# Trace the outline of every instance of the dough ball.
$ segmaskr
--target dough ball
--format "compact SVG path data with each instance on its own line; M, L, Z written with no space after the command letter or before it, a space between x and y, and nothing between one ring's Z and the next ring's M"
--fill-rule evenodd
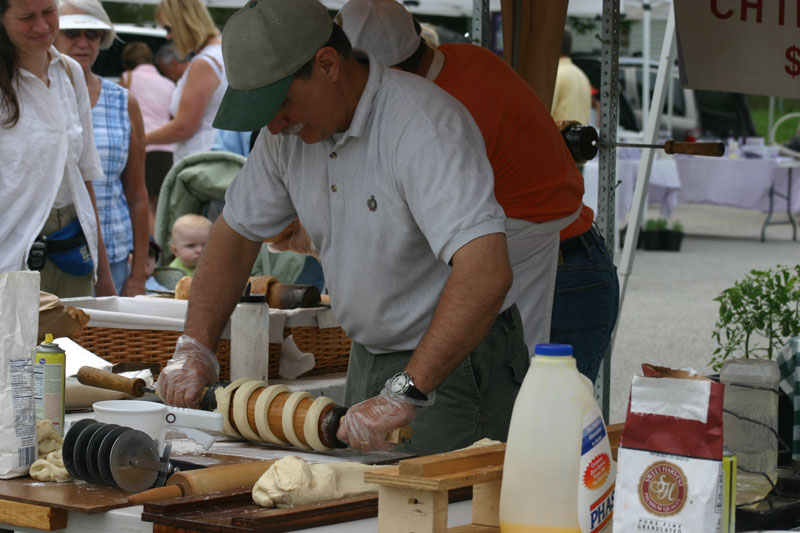
M364 482L364 471L374 467L357 463L340 462L308 465L303 459L295 456L287 456L275 462L259 479L252 490L253 499L258 505L266 507L285 507L331 500L378 490L376 485Z
M177 283L175 287L175 299L188 300L189 298L192 279L190 276L183 276Z
M57 450L49 453L46 459L39 459L32 464L29 472L31 477L39 481L52 482L58 482L60 483L72 481L73 479L67 471L63 464L61 450Z
M60 450L63 444L63 438L50 420L44 420L40 421L37 421L37 433L38 457L41 458L54 451Z

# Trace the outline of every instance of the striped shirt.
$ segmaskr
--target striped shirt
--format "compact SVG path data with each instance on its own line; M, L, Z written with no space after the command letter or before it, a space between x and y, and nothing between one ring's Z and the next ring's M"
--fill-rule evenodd
M115 263L126 259L133 246L133 233L128 204L124 192L121 175L127 165L131 128L128 110L128 91L121 87L102 78L101 95L92 110L95 142L102 165L104 177L93 182L103 237L110 263Z

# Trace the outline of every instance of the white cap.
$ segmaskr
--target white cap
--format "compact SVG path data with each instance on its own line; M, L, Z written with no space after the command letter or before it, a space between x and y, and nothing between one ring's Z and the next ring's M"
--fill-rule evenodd
M419 46L420 38L415 29L413 17L402 4L395 0L349 0L335 17L336 22L341 26L354 48L369 52L382 64L390 67L396 65L409 58Z
M68 15L61 15L59 18L59 30L74 29L88 29L111 30L111 26L99 19L89 14L72 14Z

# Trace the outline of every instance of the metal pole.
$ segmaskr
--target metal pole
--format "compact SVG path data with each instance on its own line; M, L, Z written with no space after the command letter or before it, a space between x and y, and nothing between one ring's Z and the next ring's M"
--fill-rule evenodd
M644 211L646 194L649 184L650 173L655 151L651 148L644 148L640 160L626 235L621 262L618 266L618 273L620 277L620 312L623 307L629 278L632 268L634 255L639 231L639 224ZM667 86L670 79L671 67L675 59L675 21L674 10L670 10L662 47L658 72L656 80L650 114L645 125L645 132L644 143L652 145L657 137ZM612 338L612 347L616 333L616 329ZM617 321L617 330L620 325Z
M644 0L642 5L643 13L643 29L642 52L643 63L642 74L642 121L644 121L649 114L650 100L650 50L651 28L651 5L648 0Z
M490 32L490 0L473 0L472 32L471 37L472 43L485 48L489 46Z
M602 44L601 65L601 81L600 94L601 106L599 140L601 144L599 149L598 188L598 211L595 216L595 220L609 250L615 250L615 191L614 182L616 174L616 150L613 143L617 140L619 89L619 48L620 0L603 0L602 24L600 40ZM595 382L595 394L606 421L608 421L610 406L610 387L612 339Z

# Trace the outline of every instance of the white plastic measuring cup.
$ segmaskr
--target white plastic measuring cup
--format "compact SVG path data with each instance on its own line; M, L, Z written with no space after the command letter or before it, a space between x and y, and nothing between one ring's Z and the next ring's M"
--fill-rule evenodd
M215 435L206 432L222 433L223 429L222 414L194 409L178 408L155 402L135 400L110 400L95 402L93 406L96 421L107 423L111 423L143 431L158 443L159 453L164 452L164 437L167 427L176 427L188 437L194 440L208 449L214 443Z

